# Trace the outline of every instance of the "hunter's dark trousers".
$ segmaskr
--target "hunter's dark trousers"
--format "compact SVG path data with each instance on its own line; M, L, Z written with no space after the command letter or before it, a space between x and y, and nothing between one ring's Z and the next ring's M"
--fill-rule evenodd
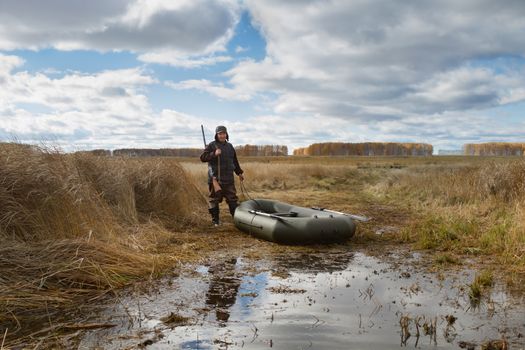
M218 207L219 203L222 203L223 197L231 208L233 205L237 206L238 201L238 197L236 193L235 183L230 184L221 184L222 191L216 193L214 189L213 184L209 184L209 208L213 208Z

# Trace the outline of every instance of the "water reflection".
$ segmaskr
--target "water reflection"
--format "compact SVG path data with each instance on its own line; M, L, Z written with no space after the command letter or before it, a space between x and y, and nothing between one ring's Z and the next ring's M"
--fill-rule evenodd
M211 277L209 288L206 294L206 305L210 307L215 313L216 320L219 322L219 326L224 327L230 318L230 307L235 303L241 282L240 278L236 276L236 271L237 259L233 258L222 263L211 267L208 271Z

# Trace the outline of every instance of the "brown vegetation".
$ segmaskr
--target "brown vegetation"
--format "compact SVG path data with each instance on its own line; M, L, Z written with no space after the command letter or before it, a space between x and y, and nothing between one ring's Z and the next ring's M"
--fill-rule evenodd
M141 160L98 157L88 154L65 155L58 152L13 144L2 144L0 148L0 263L0 324L9 330L8 339L27 332L42 322L60 317L61 311L100 297L116 287L124 285L137 278L157 274L176 260L178 256L158 254L159 247L170 242L173 234L166 230L186 230L200 221L199 209L205 208L205 201L193 182L176 162L156 159Z
M328 143L316 143L304 148L299 148L294 151L294 155L315 156L347 156L351 155L366 156L431 156L433 151L433 146L429 144L417 143L402 143L380 142L350 143L334 142L330 142Z
M463 148L465 155L480 156L525 156L525 143L498 143L494 142L492 143L470 144L465 144Z
M472 162L464 164L420 167L402 170L397 174L391 175L370 189L374 194L392 203L409 208L414 214L413 224L404 228L405 239L414 240L419 248L456 252L460 254L470 254L491 256L510 268L520 272L525 270L525 160L488 160L484 162Z

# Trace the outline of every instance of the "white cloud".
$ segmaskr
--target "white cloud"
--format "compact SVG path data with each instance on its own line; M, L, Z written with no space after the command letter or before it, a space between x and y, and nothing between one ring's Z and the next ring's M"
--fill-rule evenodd
M53 78L41 72L31 73L23 70L23 60L16 56L0 54L0 140L5 141L13 138L25 143L39 143L48 141L67 150L100 148L145 147L182 147L187 146L202 147L200 124L206 125L209 137L217 121L210 118L201 118L169 109L155 112L144 92L148 85L160 83L140 68L112 70L89 74L72 72L59 78Z
M198 68L200 67L214 65L218 63L229 62L233 59L229 56L208 56L186 57L177 52L169 51L163 52L154 52L142 54L138 56L138 60L149 63L155 63L168 65L176 67L187 68Z
M24 64L24 60L21 58L17 56L9 55L4 55L0 53L0 79L8 77L13 69L20 66ZM0 84L5 84L5 80L0 80Z
M237 144L283 144L289 147L290 152L299 147L304 147L317 142L366 142L370 141L397 142L423 142L432 144L435 150L444 149L460 149L464 143L479 142L480 138L489 141L506 141L515 142L525 139L525 121L516 123L503 119L496 121L490 117L479 113L447 112L429 116L411 115L404 118L358 124L336 117L313 117L277 115L264 115L253 117L246 121L225 123L229 127L232 141ZM467 119L471 122L467 128L462 121Z
M523 100L525 37L517 33L525 32L525 2L512 1L497 5L488 0L415 2L354 1L348 2L330 2L318 0L285 2L276 0L263 1L247 0L246 5L266 40L267 57L261 61L243 61L226 73L234 89L249 91L253 96L257 92L273 92L279 95L274 104L274 111L279 114L300 112L306 115L338 117L362 123L403 118L413 113L432 115L449 111L479 109ZM501 71L490 58L516 57L520 63L517 67L509 66ZM485 60L484 69L476 66L477 60Z
M249 50L249 48L243 47L238 45L237 47L236 45L235 52L236 53L240 53L245 52Z
M407 93L406 102L414 104L413 110L424 112L433 111L482 109L512 102L518 102L524 98L522 85L525 86L525 75L517 74L513 76L505 74L497 74L488 68L480 68L463 67L456 69L452 69L442 73L438 73L430 79L416 86L413 93Z
M497 3L487 0L406 2L297 0L293 1L264 0L228 1L197 0L193 1L127 0L81 2L77 0L21 1L5 0L0 3L0 50L52 47L62 49L126 50L138 53L139 60L185 68L197 68L233 60L223 51L232 36L242 8L246 8L266 40L266 56L262 61L244 60L225 73L226 83L215 82L216 76L165 83L172 89L201 91L227 101L254 101L256 97L271 96L271 111L244 121L206 119L167 109L156 114L144 92L145 87L160 83L142 69L125 69L88 74L69 72L64 75L46 71L35 73L24 72L22 58L0 54L0 136L16 134L32 140L53 135L67 143L123 147L200 145L198 129L200 122L212 127L220 123L229 125L235 143L286 143L292 148L328 140L349 141L421 141L444 147L480 140L517 140L524 138L525 123L498 114L498 107L508 103L525 104L525 36L519 34L525 31L525 3L520 0ZM236 53L244 52L244 47L236 47Z
M5 75L0 94L0 106L12 108L21 103L39 104L57 112L63 112L71 110L97 114L100 110L108 114L119 114L123 112L136 114L144 112L146 107L145 96L140 93L140 87L156 82L153 78L144 74L139 68L108 71L92 74L72 73L61 78L53 79L42 73L30 73L22 71ZM0 62L7 57L14 57L0 55Z
M0 55L0 73L3 80L0 84L0 116L2 120L0 131L4 138L13 135L23 141L38 142L44 139L55 139L75 143L90 143L96 140L108 140L113 135L124 135L142 135L144 129L153 124L152 111L148 101L141 89L157 81L139 69L126 69L100 72L95 74L73 73L54 79L42 73L29 73L25 71L12 72L15 67L20 68L21 60L14 56Z
M114 0L110 1L100 0L89 1L71 0L66 1L54 0L44 1L28 0L24 1L4 0L0 4L0 50L55 48L63 50L83 49L103 51L126 50L143 54L144 61L165 63L167 55L172 60L184 60L188 57L201 55L208 56L212 53L225 50L225 46L233 34L235 26L239 18L240 6L236 0ZM208 57L207 65L213 63Z
M521 88L517 87L509 91L506 95L501 98L501 104L508 104L523 101L525 101L525 88Z
M356 123L340 117L314 114L311 110L308 115L287 113L254 116L245 120L221 120L191 115L170 109L155 112L144 92L145 87L160 83L141 69L126 69L100 72L92 74L70 73L59 78L53 78L43 73L29 73L23 70L23 62L19 57L0 55L0 121L0 139L5 140L14 137L23 142L36 143L47 140L68 150L96 148L151 147L201 147L200 125L205 124L208 138L212 137L214 127L219 124L227 125L233 144L285 144L292 150L315 142L332 141L354 142L380 141L427 142L438 148L458 148L462 144L480 139L516 141L525 137L525 122L513 122L504 118L497 120L479 111L471 112L456 111L423 115L400 111L394 108L381 106L345 106L356 109L359 113L377 117L374 122ZM206 81L195 80L169 84L173 88L195 88L233 99L238 91ZM453 82L458 75L445 76L442 83L432 87L436 92L454 90L449 87L441 89L442 84L455 86ZM380 118L376 116L400 115L404 117ZM491 78L480 71L478 79ZM468 120L471 125L467 126L464 120Z
M178 83L170 82L166 82L165 85L173 89L178 90L191 90L193 89L201 91L206 92L217 97L221 99L235 101L247 101L251 99L252 95L248 92L237 89L234 89L226 87L222 84L215 84L208 80L203 79L201 80L188 80L182 81Z

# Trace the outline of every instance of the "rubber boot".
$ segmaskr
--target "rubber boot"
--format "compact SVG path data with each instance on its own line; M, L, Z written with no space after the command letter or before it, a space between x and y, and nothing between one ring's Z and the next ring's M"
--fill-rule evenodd
M236 209L238 205L237 202L232 202L228 203L230 213L233 218Z
M219 207L212 207L214 208L209 208L209 213L211 214L212 218L212 224L215 226L219 226L220 224L219 216L220 212L219 211Z

